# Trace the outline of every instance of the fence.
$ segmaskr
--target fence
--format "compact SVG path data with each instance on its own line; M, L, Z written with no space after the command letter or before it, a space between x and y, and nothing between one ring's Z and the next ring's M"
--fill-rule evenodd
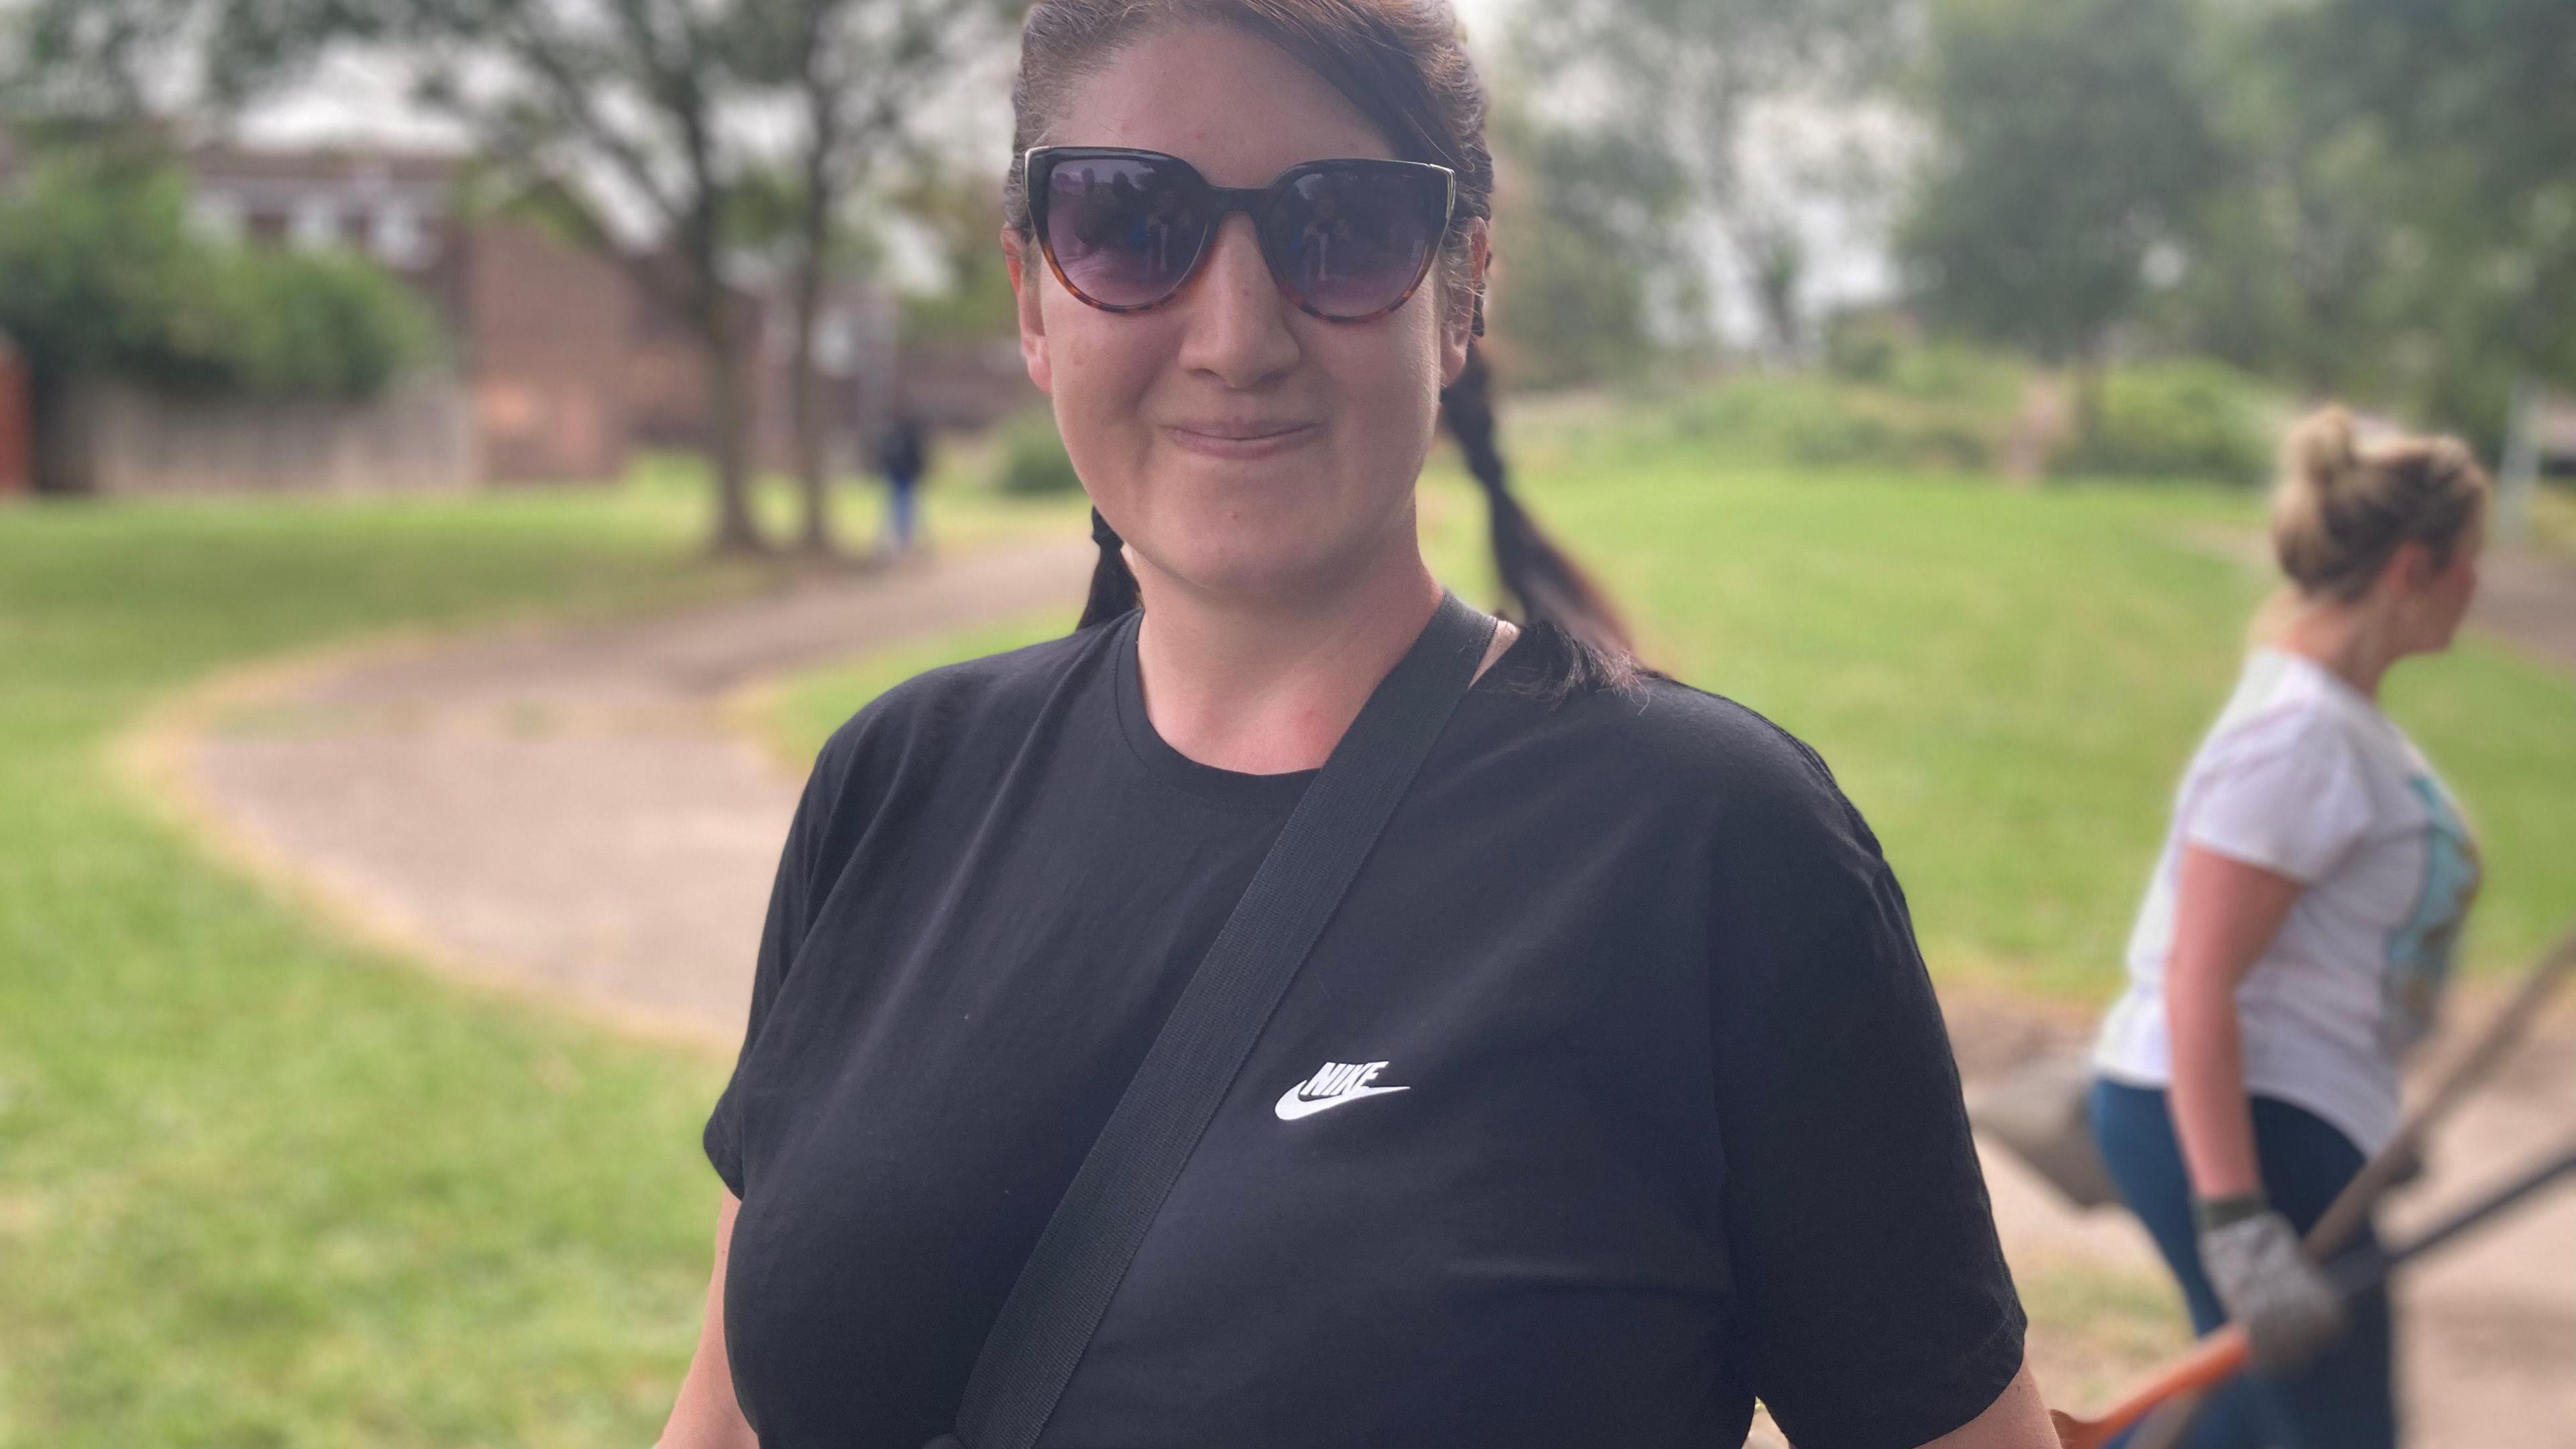
M51 489L106 495L148 495L268 492L373 493L457 491L473 486L481 476L471 406L462 387L448 377L414 378L364 402L200 399L160 394L122 383L98 381L77 385L41 431L42 475Z

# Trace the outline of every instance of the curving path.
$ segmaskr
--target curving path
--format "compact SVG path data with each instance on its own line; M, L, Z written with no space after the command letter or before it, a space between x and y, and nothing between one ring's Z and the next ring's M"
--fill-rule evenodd
M2576 562L2527 549L2506 548L2493 551L2480 565L2481 578L2472 616L2479 625L2545 662L2576 672Z
M231 852L369 937L480 980L561 997L626 1024L728 1047L738 1041L760 920L799 784L726 723L726 700L744 685L797 668L1061 602L1071 622L1096 552L1087 540L993 547L891 572L808 579L751 598L611 623L530 628L385 649L232 687L150 748L162 781Z
M805 582L754 598L610 624L548 627L371 650L350 658L237 680L148 731L137 760L226 849L360 933L460 974L727 1052L738 1041L756 935L797 785L726 723L726 699L743 687L795 668L1058 602L1072 615L1094 554L1086 540L969 552L918 570ZM2426 1269L2407 1291L2406 1370L2418 1446L2557 1449L2576 1443L2576 1194L2566 1194ZM2156 1329L2166 1288L2143 1237L2120 1213L2073 1214L2014 1160L1987 1154L1998 1223L2025 1284L2090 1283L2112 1304L2042 1328L2033 1352L2052 1393L2090 1410L2170 1346ZM2415 1221L2576 1125L2576 1031L2562 1029L2446 1136L2431 1179L2396 1215ZM2492 567L2480 621L2525 649L2576 669L2576 569L2524 555ZM1953 993L1946 1010L1971 1081L2082 1038L2086 1021L2002 998ZM2149 1329L2096 1334L2091 1321L2140 1320ZM2241 552L2243 536L2201 542Z

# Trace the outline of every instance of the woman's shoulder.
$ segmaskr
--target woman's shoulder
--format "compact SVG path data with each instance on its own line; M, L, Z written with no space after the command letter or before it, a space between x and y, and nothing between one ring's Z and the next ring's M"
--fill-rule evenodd
M1756 709L1719 693L1659 678L1569 699L1527 728L1544 746L1527 761L1532 791L1563 803L1551 822L1557 844L1580 849L1596 841L1652 857L1638 866L1711 907L1727 949L1719 954L1746 970L1780 942L1831 937L1844 917L1878 919L1896 887L1881 843L1815 747Z
M1619 688L1582 691L1554 704L1526 701L1527 718L1514 722L1554 769L1572 769L1598 784L1606 799L1633 807L1669 810L1756 829L1788 828L1807 821L1839 831L1858 819L1822 756L1803 739L1750 706L1724 695L1658 675Z
M1069 679L1104 651L1110 629L1096 628L926 670L886 690L862 706L830 735L816 759L816 776L837 783L855 774L893 768L932 753L944 753L995 728L1025 730Z
M2372 708L2319 667L2277 651L2265 650L2250 658L2237 692L2197 752L2193 772L2204 777L2227 777L2251 771L2295 767L2304 774L2331 774L2355 768L2376 743Z

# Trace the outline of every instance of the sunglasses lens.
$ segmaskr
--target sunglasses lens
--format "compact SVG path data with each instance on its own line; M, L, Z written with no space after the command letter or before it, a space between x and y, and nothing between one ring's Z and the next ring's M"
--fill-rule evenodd
M1358 163L1321 166L1297 176L1269 213L1264 241L1282 282L1311 309L1329 318L1357 319L1394 308L1419 283L1446 227L1446 186L1437 174L1404 167Z
M1181 168L1141 158L1068 157L1055 163L1045 175L1046 246L1071 289L1096 305L1118 308L1143 306L1166 299L1186 278L1207 237L1209 225L1204 193Z

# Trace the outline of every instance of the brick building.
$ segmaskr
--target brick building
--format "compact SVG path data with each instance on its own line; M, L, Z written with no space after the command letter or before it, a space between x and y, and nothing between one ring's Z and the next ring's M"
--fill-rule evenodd
M288 152L208 148L190 154L195 213L212 232L266 244L358 248L413 284L438 310L471 397L485 474L493 482L615 477L633 445L696 446L707 436L707 371L691 330L637 282L629 264L561 241L522 221L460 217L454 203L460 162L441 156L326 150ZM895 314L890 297L862 284L846 286L826 305L819 354L834 423L836 463L851 467L894 372ZM779 296L761 290L741 299L752 315L751 390L755 452L770 467L790 466L791 317Z
M623 373L638 306L632 286L618 264L510 218L465 219L454 207L460 162L444 156L332 150L258 151L214 147L188 154L194 216L211 232L255 243L361 251L413 285L428 300L444 328L458 376L469 394L483 477L496 482L599 480L622 474L633 436Z
M637 281L635 265L568 242L531 223L504 216L468 216L457 205L465 159L448 155L340 149L262 150L209 145L185 153L193 217L210 234L254 245L351 250L367 256L415 288L442 327L455 389L463 394L464 476L490 483L607 480L622 475L635 446L693 447L705 441L708 417L705 362L689 329ZM897 398L938 425L973 427L1028 402L1014 349L957 345L898 360L899 308L882 289L856 281L838 289L821 320L818 351L832 423L830 453L836 469L865 468L868 438ZM740 303L751 315L750 383L755 453L766 467L791 467L792 321L779 281L744 291ZM0 360L0 471L10 455L9 364ZM14 169L0 137L0 180Z

